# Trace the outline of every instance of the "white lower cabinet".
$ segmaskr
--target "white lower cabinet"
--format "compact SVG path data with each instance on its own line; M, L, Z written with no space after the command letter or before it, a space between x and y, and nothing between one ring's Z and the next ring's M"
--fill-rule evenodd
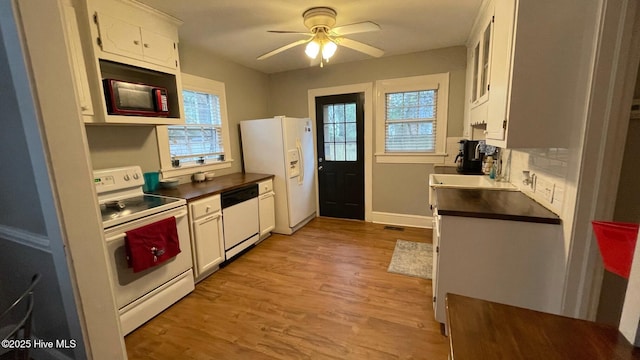
M262 239L268 236L275 227L275 194L273 191L273 184L272 179L259 183L259 220L260 238Z
M189 214L195 278L198 281L214 272L224 260L224 248L222 218L220 195L216 195L189 203Z
M433 295L435 318L438 322L446 323L445 299L447 292L545 312L560 314L564 278L558 274L564 274L564 246L561 236L562 225L517 221L489 219L458 216L438 215L437 208L434 214L434 250Z

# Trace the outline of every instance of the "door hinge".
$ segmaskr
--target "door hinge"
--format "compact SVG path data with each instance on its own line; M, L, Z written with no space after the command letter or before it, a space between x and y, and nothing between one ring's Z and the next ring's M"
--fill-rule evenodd
M490 84L488 84L487 87L487 91L491 90L490 89Z
M174 49L176 49L176 45L175 41L173 45Z
M93 18L94 23L97 24L98 24L98 17L97 13L94 13Z
M436 296L433 297L433 302L436 302Z
M493 17L492 15L492 19L491 22L494 23L495 19L495 14Z
M506 129L507 125L507 121L505 120L503 120L503 127L502 125L503 129Z
M436 249L436 253L439 253L439 246L437 246Z
M176 69L178 67L178 63L176 59L175 63Z
M98 37L96 39L98 46L100 46L101 48L102 44L101 39L102 38Z

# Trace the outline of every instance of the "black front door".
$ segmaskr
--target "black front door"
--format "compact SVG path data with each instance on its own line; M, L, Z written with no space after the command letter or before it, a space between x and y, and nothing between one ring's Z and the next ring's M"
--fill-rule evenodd
M318 157L318 181L320 216L355 219L364 219L364 93L353 93L320 97L316 98L317 149Z

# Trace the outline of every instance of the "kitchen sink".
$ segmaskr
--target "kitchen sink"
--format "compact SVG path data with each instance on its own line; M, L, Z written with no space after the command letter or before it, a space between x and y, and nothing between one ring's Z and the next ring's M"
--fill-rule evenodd
M431 174L429 177L429 201L431 205L434 205L435 198L434 190L438 187L453 188L474 189L497 190L518 191L518 188L508 182L497 181L492 179L485 175L469 175L447 174Z

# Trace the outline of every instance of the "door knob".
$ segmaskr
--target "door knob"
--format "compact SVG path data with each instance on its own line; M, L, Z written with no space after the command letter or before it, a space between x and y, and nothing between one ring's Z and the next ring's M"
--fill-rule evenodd
M319 166L318 169L319 171L323 170L323 166Z

